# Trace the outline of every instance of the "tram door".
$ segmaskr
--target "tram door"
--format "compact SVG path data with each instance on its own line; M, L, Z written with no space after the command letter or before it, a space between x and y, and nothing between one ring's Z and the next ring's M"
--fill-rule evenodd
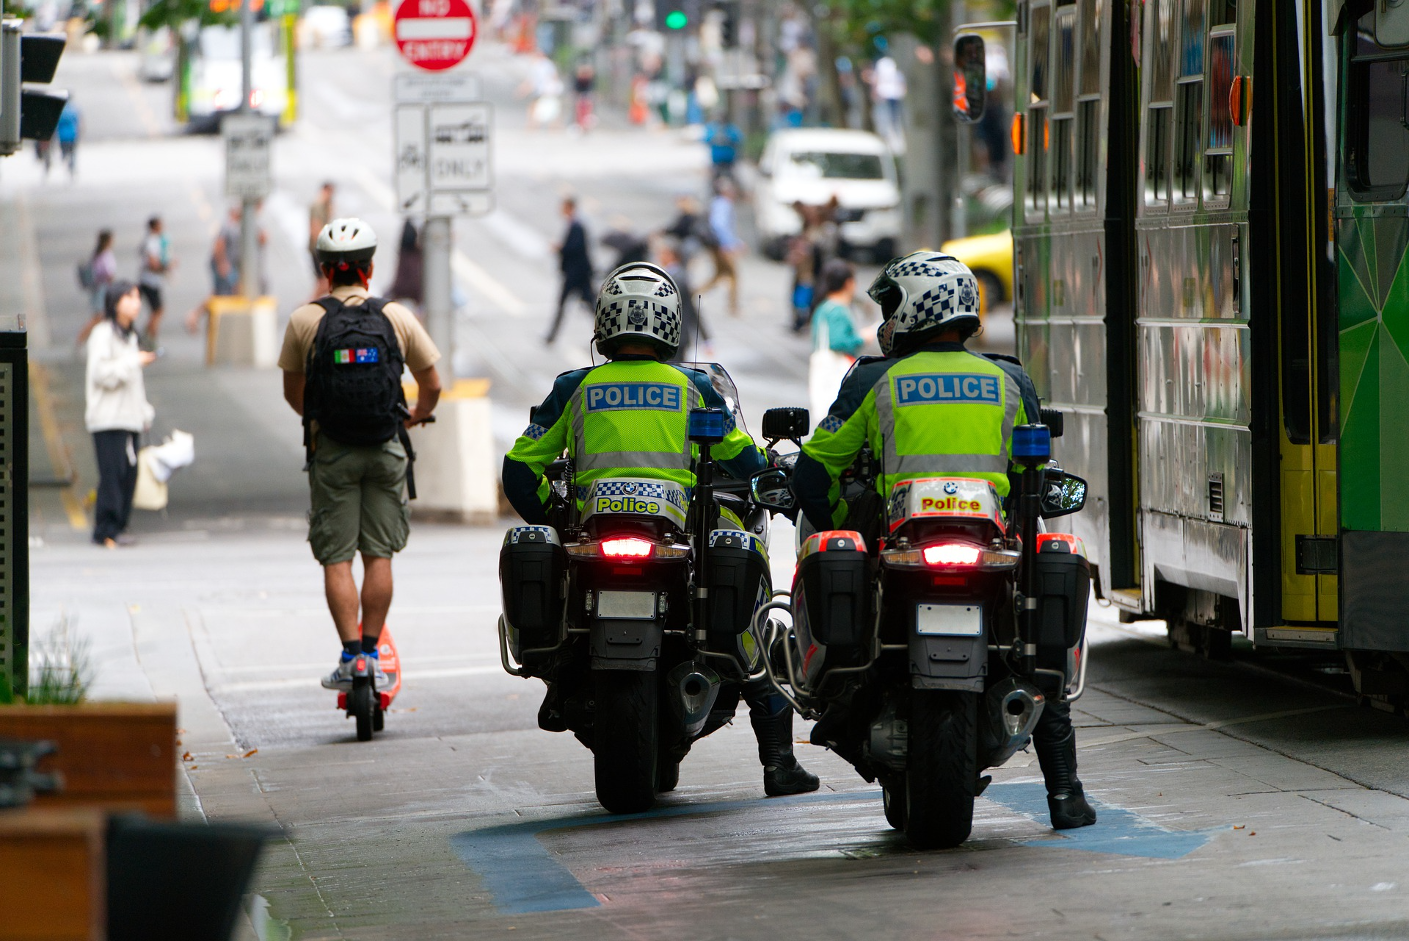
M1340 177L1337 188L1336 224L1341 436L1341 581L1344 594L1341 645L1360 650L1409 651L1405 617L1409 586L1403 567L1409 548L1409 262L1405 261L1409 222L1406 218L1406 189L1409 185L1409 3L1347 4L1339 40L1341 109L1339 135Z
M1331 624L1337 620L1338 546L1336 368L1337 340L1334 312L1334 270L1331 263L1321 36L1320 4L1297 0L1295 17L1275 17L1277 156L1279 291L1280 490L1281 552L1281 621L1291 625Z

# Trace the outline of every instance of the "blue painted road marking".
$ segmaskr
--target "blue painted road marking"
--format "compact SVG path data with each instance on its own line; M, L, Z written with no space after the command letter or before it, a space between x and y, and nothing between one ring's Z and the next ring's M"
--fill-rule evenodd
M1050 847L1155 859L1179 859L1207 844L1218 831L1187 831L1169 830L1131 811L1091 799L1098 812L1098 823L1090 827L1060 831L1055 838L1023 841L1025 846ZM1049 818L1045 787L1041 782L991 785L982 796L1040 823L1046 823Z
M664 805L642 814L616 815L598 812L572 817L525 821L459 833L450 838L450 846L457 856L481 877L501 914L559 911L597 907L601 904L539 841L540 834L632 821L759 809L761 801L752 800ZM1215 832L1168 830L1128 810L1092 800L1101 815L1097 824L1047 839L1020 841L1025 846L1061 848L1157 859L1179 859L1209 843ZM1045 787L1040 783L991 785L982 797L1045 825L1048 818ZM875 802L878 811L880 793L868 791L818 793L768 801L768 806L849 801Z

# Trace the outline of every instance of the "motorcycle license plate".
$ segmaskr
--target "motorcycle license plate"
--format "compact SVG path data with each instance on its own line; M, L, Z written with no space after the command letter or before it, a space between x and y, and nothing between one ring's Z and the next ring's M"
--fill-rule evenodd
M982 607L978 605L961 605L927 604L917 604L916 621L917 633L921 635L956 636L977 636L983 633Z
M609 591L599 591L597 603L597 617L602 618L637 619L649 620L654 618L656 610L656 596L655 592Z

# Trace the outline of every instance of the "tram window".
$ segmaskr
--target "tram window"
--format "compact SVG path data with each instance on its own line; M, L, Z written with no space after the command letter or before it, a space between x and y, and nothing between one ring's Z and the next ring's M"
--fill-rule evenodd
M1379 200L1400 198L1409 183L1409 98L1409 59L1380 59L1361 62L1351 60L1347 138L1347 163L1352 190L1363 197Z
M1040 219L1046 208L1047 161L1050 144L1047 117L1047 100L1050 94L1050 63L1049 33L1051 10L1045 5L1033 7L1029 17L1030 34L1029 115L1027 133L1027 157L1028 215Z
M1098 155L1100 99L1086 99L1078 102L1077 129L1077 151L1075 209L1090 209L1096 207L1097 195Z
M1056 22L1056 54L1053 72L1052 112L1054 116L1070 114L1073 109L1073 99L1074 72L1076 64L1075 43L1076 10L1058 11Z
M1049 158L1051 169L1051 184L1049 200L1052 213L1071 211L1072 127L1073 119L1069 117L1058 118L1054 116L1051 121L1051 152Z
M1100 94L1100 48L1101 18L1105 0L1081 0L1081 22L1082 48L1078 89L1078 95Z
M1204 68L1204 0L1184 0L1184 15L1181 30L1180 57L1180 77L1202 76Z
M1153 67L1150 97L1151 103L1172 101L1174 73L1173 60L1173 7L1175 0L1154 0L1147 7L1151 21Z
M1173 107L1167 105L1149 108L1146 136L1145 170L1146 176L1146 205L1165 205L1169 199L1169 153Z
M1184 81L1178 86L1176 142L1173 171L1174 179L1173 188L1175 204L1196 202L1199 195L1199 169L1202 134L1202 81Z
M1236 0L1209 0L1208 21L1209 28L1225 25L1233 25L1236 21Z
M1219 197L1228 195L1230 191L1231 159L1233 140L1233 127L1231 110L1227 105L1231 88L1235 51L1233 34L1210 36L1208 49L1209 61L1209 116L1205 171L1206 196Z
M1029 46L1031 59L1030 92L1033 102L1044 101L1049 97L1049 33L1050 11L1046 6L1034 8L1031 12L1031 38Z

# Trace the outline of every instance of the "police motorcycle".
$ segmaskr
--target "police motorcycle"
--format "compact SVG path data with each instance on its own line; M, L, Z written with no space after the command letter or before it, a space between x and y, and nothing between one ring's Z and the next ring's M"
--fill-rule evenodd
M811 738L848 760L865 780L881 783L886 820L919 849L960 845L971 833L974 801L992 779L979 773L1002 764L1026 745L1049 696L1074 701L1083 692L1087 662L1085 632L1090 572L1083 545L1075 536L1043 531L1042 521L1076 512L1085 504L1086 483L1050 461L1050 439L1061 434L1061 413L1043 409L1043 423L1015 428L1011 456L1020 469L1007 519L992 483L960 476L914 479L898 484L882 507L874 486L881 469L866 448L843 480L843 492L856 512L877 509L878 546L853 529L812 533L801 542L790 598L774 600L755 616L761 623L774 608L790 611L792 628L770 620L765 630L768 678L803 717L818 719ZM776 511L796 514L786 465L759 472L752 483L757 502ZM764 437L779 433L798 442L808 429L804 409L765 414Z
M551 731L570 731L593 752L597 800L611 813L641 813L678 784L680 764L694 742L731 721L739 700L739 683L762 677L762 645L752 614L772 596L767 547L770 514L752 504L749 481L722 478L710 451L726 434L726 412L699 407L689 414L688 436L699 448L694 492L667 481L623 478L592 482L578 514L572 464L562 459L547 469L554 493L551 526L519 525L508 529L498 561L504 612L498 623L502 667L511 675L543 679L550 689L539 716L540 726ZM707 373L742 426L737 390L718 364L686 364Z

